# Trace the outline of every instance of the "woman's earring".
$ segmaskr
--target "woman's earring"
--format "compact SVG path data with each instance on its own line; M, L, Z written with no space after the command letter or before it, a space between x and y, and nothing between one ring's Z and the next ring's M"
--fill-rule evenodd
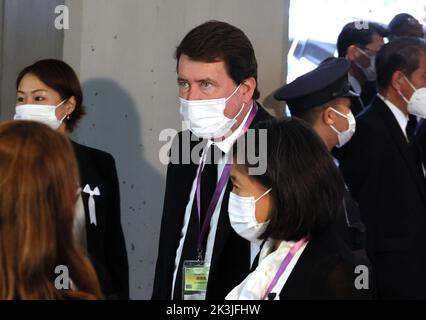
M67 120L70 120L70 115L67 115Z

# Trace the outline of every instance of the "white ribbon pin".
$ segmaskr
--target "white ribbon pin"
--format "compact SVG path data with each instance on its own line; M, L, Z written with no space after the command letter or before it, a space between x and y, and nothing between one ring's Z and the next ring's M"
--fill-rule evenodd
M98 187L95 187L92 191L88 183L86 185L83 190L84 193L89 194L89 198L88 203L89 210L90 224L94 224L95 226L97 225L96 218L96 212L94 196L99 196L101 195L100 191Z

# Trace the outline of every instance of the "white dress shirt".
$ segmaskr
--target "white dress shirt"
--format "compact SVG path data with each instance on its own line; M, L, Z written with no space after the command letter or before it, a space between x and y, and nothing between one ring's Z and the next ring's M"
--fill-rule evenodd
M384 101L384 102L389 108L393 114L397 121L408 143L408 141L409 141L407 136L406 129L409 120L409 116L405 114L389 100L380 94L378 92L377 96ZM422 164L423 173L426 177L426 169L423 163Z
M230 152L233 145L240 135L253 107L253 103L249 111L239 127L227 138L220 142L212 142L210 139L203 151L203 154L200 160L200 164L211 145L214 144L225 154L217 165L218 173L218 182L226 164L232 155ZM178 248L176 252L175 264L172 287L171 296L173 298L174 289L178 270L186 236L196 191L198 173L201 168L199 166L193 182L185 212L183 227L182 229ZM213 252L213 248L215 240L216 234L223 198L226 188L224 188L220 196L212 217L208 234L204 262L206 264L210 264ZM259 246L255 245L252 245L251 261L253 261L259 250Z
M73 231L75 239L79 242L80 242L81 247L87 252L87 246L86 227L85 212L82 198L81 193L81 188L79 188L78 195L78 197L75 208L75 214L73 227Z
M380 94L378 92L377 96L386 104L393 114L397 121L403 133L407 140L408 142L408 138L406 132L406 128L409 120L409 116L405 114L389 100Z
M259 263L256 269L245 278L242 283L236 287L226 296L225 300L261 300L265 294L267 290L277 273L284 259L291 249L295 242L291 241L282 241L277 250L273 251L274 244L274 240L268 239L260 252ZM308 242L305 242L293 257L285 270L272 290L271 293L275 293L275 300L279 300L279 296L284 286Z
M356 78L349 74L348 77L349 82L354 92L358 94L359 96L362 92L362 88L359 82Z

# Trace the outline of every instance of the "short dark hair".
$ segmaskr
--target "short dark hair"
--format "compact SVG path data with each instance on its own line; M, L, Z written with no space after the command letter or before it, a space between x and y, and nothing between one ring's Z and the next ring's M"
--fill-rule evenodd
M319 117L321 112L328 106L335 104L337 99L334 99L322 105L306 110L304 110L300 112L298 110L294 110L291 114L292 116L300 119L306 121L309 125L313 126Z
M267 165L266 172L262 175L251 176L267 188L272 188L271 193L274 203L269 224L261 238L265 239L269 237L278 240L294 241L324 231L341 214L344 186L343 179L329 152L321 139L309 125L302 120L294 118L285 118L281 119L272 119L258 124L254 130L267 129ZM234 148L234 160L247 159L245 148ZM247 162L243 164L248 168L254 167ZM256 143L256 150L260 143Z
M69 119L64 120L66 127L69 132L73 131L81 117L85 114L85 109L83 105L83 94L79 80L74 70L66 63L60 60L54 59L46 59L44 60L40 60L31 65L24 68L19 74L16 83L16 89L18 89L23 77L28 74L32 74L49 87L58 92L62 99L64 100L74 96L76 103L75 109L73 113L69 115Z
M229 75L237 85L241 84L244 80L252 77L257 81L257 62L252 44L246 35L238 28L227 23L213 20L204 23L191 30L183 39L176 50L175 55L178 65L180 56L184 54L194 61L209 62L223 61ZM256 85L253 97L255 100L259 98L260 94Z
M324 105L316 107L300 112L296 111L293 111L291 114L292 117L295 117L303 120L312 126L316 121L318 119L319 115L324 108Z
M400 37L384 45L377 54L375 63L377 74L377 84L379 89L385 89L390 85L393 74L397 71L401 71L409 78L413 72L419 68L419 58L422 53L426 55L426 42L420 38L410 37Z
M337 41L337 48L339 57L345 57L347 53L347 49L352 45L363 47L367 46L369 44L373 41L373 35L376 34L380 35L382 37L386 37L388 32L386 28L375 22L369 22L358 21L354 22L351 22L345 25L339 35Z

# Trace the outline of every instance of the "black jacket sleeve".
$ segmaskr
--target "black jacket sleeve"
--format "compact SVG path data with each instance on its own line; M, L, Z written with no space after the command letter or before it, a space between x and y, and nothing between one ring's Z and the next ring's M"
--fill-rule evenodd
M109 267L113 285L116 291L116 294L119 299L129 299L129 270L127 253L123 231L122 229L120 209L120 197L118 177L114 159L110 155L111 169L111 184L114 192L117 196L114 199L110 213L111 215L108 220L107 229L107 237L106 239L108 251L106 255L107 261Z

